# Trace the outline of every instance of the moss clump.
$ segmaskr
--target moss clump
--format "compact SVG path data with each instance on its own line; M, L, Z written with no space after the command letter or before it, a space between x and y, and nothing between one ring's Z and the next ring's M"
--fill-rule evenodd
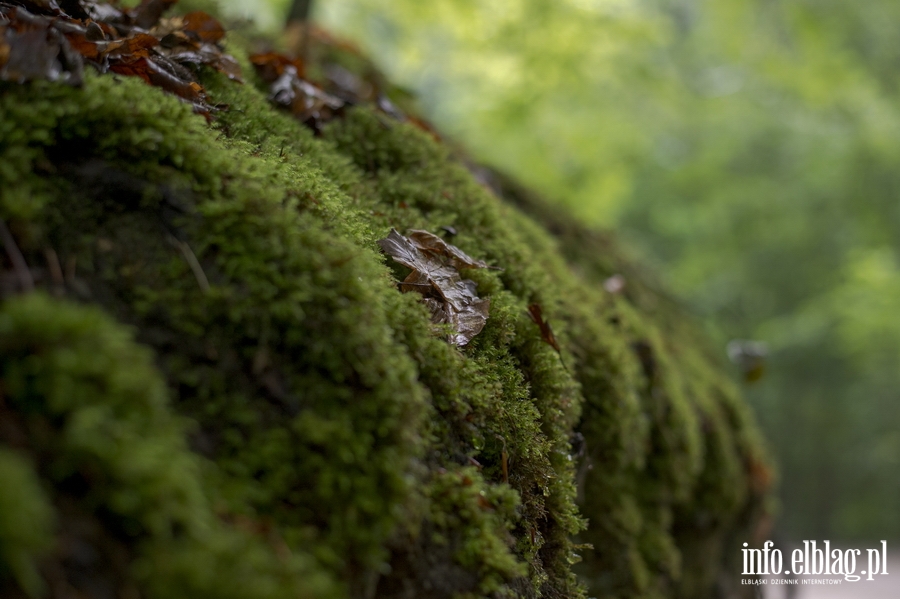
M188 422L173 413L167 401L165 382L152 363L152 352L134 342L131 333L99 310L49 298L41 292L6 300L0 318L0 350L2 354L4 440L16 449L3 449L0 460L5 483L0 499L4 508L0 525L4 562L13 578L4 580L4 596L17 596L15 586L33 597L77 591L100 596L125 594L136 589L153 597L320 597L333 591L330 581L317 570L309 553L278 554L277 547L249 531L227 525L215 508L216 495L203 482L212 467L187 447ZM57 536L55 545L49 541L54 528Z
M729 540L756 519L767 490L753 475L765 462L752 420L691 327L619 259L606 238L593 236L558 215L539 216L544 205L509 185L492 194L443 146L418 129L363 107L351 110L316 137L289 116L274 110L254 84L238 85L213 72L201 74L213 100L230 105L211 126L181 103L138 80L88 74L81 90L44 82L0 85L0 210L42 291L19 296L8 290L0 308L2 416L0 470L24 481L15 495L0 495L16 516L0 515L0 588L5 596L66 588L89 594L94 585L156 597L579 597L590 592L615 597L707 596L725 565ZM462 350L445 343L414 294L401 294L376 242L392 228L458 232L449 242L501 269L467 273L492 304L485 329ZM539 303L560 341L560 353L544 340L526 307ZM611 296L600 283L615 272L628 272L630 295ZM83 547L107 558L79 566ZM580 551L584 557L581 582L572 571ZM35 522L28 535L9 522ZM602 253L576 248L586 238ZM526 212L548 222L553 235Z

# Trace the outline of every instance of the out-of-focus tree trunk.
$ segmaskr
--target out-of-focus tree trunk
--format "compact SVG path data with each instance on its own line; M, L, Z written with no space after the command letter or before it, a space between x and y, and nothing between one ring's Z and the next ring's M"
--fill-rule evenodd
M293 0L286 19L286 30L289 47L303 60L304 64L308 61L309 53L309 41L310 27L309 23L313 5L313 0Z

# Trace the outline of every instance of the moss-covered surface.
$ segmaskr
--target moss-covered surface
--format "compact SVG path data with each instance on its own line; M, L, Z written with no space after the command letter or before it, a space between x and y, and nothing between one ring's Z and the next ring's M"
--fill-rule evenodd
M488 189L445 147L420 130L365 107L354 108L316 137L288 115L274 110L252 81L242 86L212 72L202 74L213 101L229 105L210 126L184 104L137 79L88 73L82 89L46 82L0 83L0 214L24 255L39 290L22 294L8 255L4 255L0 331L0 596L24 596L297 598L384 597L707 597L738 581L726 565L766 512L768 467L753 419L692 324L623 260L608 237L588 231L511 184ZM375 243L393 228L457 232L448 242L502 270L466 271L492 305L485 329L462 349L448 344L414 294L399 293L396 270ZM542 336L526 307L539 303L561 346L559 354ZM626 275L626 293L607 293L602 280L618 272ZM228 48L247 66L238 42Z

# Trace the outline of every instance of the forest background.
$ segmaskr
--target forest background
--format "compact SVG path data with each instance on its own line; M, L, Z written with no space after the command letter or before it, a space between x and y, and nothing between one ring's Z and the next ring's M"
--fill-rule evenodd
M816 539L843 543L900 539L900 84L900 3L892 0L458 0L318 0L314 17L326 28L358 43L392 79L416 94L426 116L483 162L498 168L561 203L591 225L613 229L708 326L724 352L730 339L754 339L768 346L765 377L745 389L780 464L780 515L775 532L786 542ZM290 0L223 0L233 15L252 13L262 27L280 27Z

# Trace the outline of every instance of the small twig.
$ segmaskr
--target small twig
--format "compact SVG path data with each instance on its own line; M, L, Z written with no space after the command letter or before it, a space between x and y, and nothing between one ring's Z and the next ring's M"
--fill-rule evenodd
M180 241L175 238L170 236L169 240L182 254L188 263L202 291L205 293L209 291L210 287L209 281L203 270L201 265L193 252L187 243Z
M18 278L23 291L34 291L34 280L26 262L4 220L0 217L0 233L5 251L9 257Z

